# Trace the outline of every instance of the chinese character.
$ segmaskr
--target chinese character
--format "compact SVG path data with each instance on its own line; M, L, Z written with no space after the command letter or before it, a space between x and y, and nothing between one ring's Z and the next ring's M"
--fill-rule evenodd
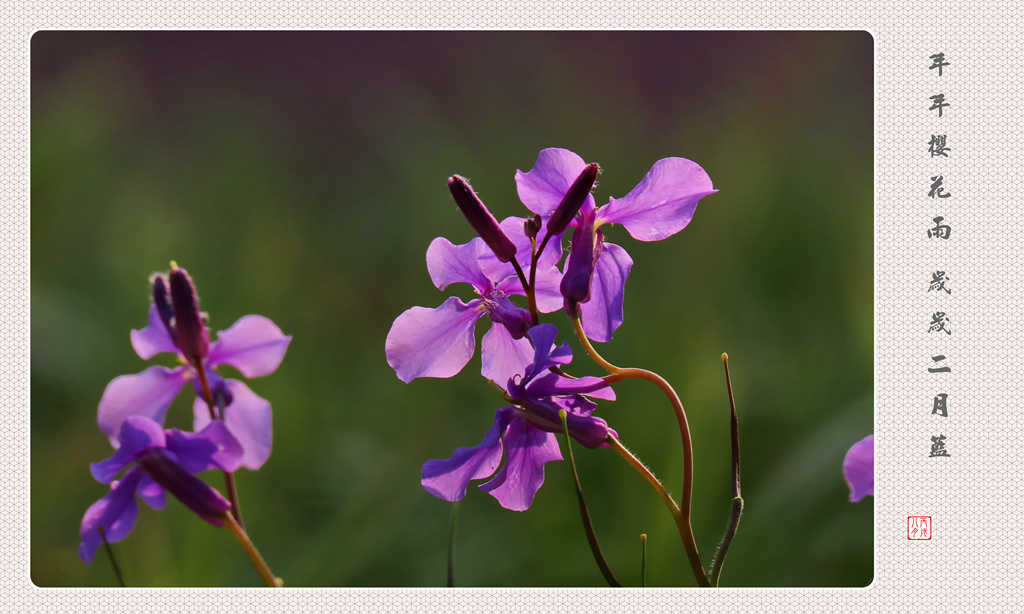
M938 76L942 77L942 67L951 65L947 62L945 62L944 53L938 53L930 56L934 63L928 69L933 69L938 68Z
M940 393L934 397L933 404L932 415L937 414L943 417L947 417L947 393Z
M932 442L931 451L928 457L934 457L943 456L948 457L950 456L944 445L945 436L940 434L938 437L931 437Z
M945 283L950 280L944 271L937 271L932 274L932 279L928 289L929 292L933 290L940 291L945 291L949 294L951 294L950 289L946 288Z
M932 321L928 330L928 332L945 332L949 335L951 335L951 331L945 328L945 324L949 322L949 319L944 312L935 312L932 316Z
M933 373L946 373L951 372L951 368L947 366L941 367L928 368L928 372ZM932 361L937 363L942 361L947 358L943 355L932 356Z
M949 157L947 153L950 149L950 148L946 146L947 135L931 135L931 139L929 143L929 152L932 157Z
M952 195L945 191L942 186L943 180L943 175L931 177L932 182L930 190L928 194L930 198L948 198Z
M951 232L951 226L941 224L944 218L941 216L932 219L937 225L933 228L928 230L928 238L939 238L945 240L949 239Z
M939 94L928 97L933 101L932 105L928 110L938 110L938 116L941 117L943 108L951 105L948 103L944 102L944 94Z

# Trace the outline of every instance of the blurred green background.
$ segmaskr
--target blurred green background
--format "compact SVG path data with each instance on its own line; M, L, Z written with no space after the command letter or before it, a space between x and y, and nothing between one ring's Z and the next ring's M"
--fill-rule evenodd
M435 235L462 243L474 236L445 189L448 175L466 175L498 218L525 214L515 192L515 169L529 170L541 148L563 146L602 166L597 202L625 195L660 157L681 156L701 163L720 192L703 200L688 228L662 243L638 243L619 226L605 231L636 261L626 291L625 323L600 351L615 364L649 368L666 376L682 397L694 436L695 474L693 525L704 561L710 563L729 511L728 407L720 355L729 352L740 419L745 514L725 567L723 586L865 586L873 578L873 499L851 505L839 468L847 447L872 431L872 121L873 41L867 32L39 32L32 37L31 574L39 586L111 586L116 580L103 553L88 567L76 557L81 514L108 488L92 480L87 466L112 452L95 425L96 404L110 379L174 359L139 360L129 344L129 330L146 324L149 275L175 260L191 273L215 332L250 312L266 315L294 338L278 372L247 384L274 405L275 448L265 467L236 477L248 530L273 570L290 586L443 586L450 506L419 486L421 463L479 443L503 400L479 375L479 352L457 378L401 383L385 362L384 339L394 318L411 305L437 306L450 294L433 288L423 260ZM455 571L460 586L603 586L580 525L567 462L548 464L545 484L527 513L510 512L473 486L461 506ZM641 533L648 534L648 585L691 586L693 582L672 518L645 482L612 452L574 447L583 485L607 559L624 584L638 585ZM131 586L258 586L260 581L234 539L171 501L163 512L144 507L132 535L114 546ZM680 447L672 409L654 385L631 380L617 385L619 400L597 410L678 497L682 477ZM187 387L169 412L169 426L190 427L192 393ZM574 374L601 374L574 342ZM545 317L570 338L569 322L558 312ZM450 289L468 301L469 287Z

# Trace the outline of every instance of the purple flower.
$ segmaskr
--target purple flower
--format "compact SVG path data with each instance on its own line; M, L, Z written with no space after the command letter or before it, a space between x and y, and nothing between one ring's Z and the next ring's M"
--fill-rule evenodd
M140 416L130 416L122 423L118 436L118 449L108 459L91 465L91 472L99 482L112 484L109 493L88 508L81 523L79 557L90 565L102 540L100 532L101 527L108 542L116 542L126 537L134 526L138 513L136 494L154 509L161 509L166 505L165 490L169 492L203 519L218 527L225 524L224 514L232 507L229 501L193 474L210 469L218 468L227 471L236 471L242 459L242 449L221 421L215 421L198 433L188 433L175 429L165 430L153 420ZM119 481L114 481L117 473L133 464Z
M610 341L615 330L622 322L624 286L633 262L623 248L604 241L600 227L605 224L621 223L633 238L643 241L657 241L677 233L689 223L700 199L717 191L705 171L693 161L672 157L657 161L641 182L622 199L610 199L606 205L596 209L594 198L589 194L580 211L573 237L574 248L566 265L563 289L568 307L573 303L580 303L584 331L590 339L602 342ZM570 187L588 165L577 154L564 149L550 148L541 151L533 168L528 172L518 171L516 177L520 199L532 211L547 219L551 216Z
M481 443L472 448L458 448L448 460L429 460L422 468L422 484L429 493L448 501L459 501L465 496L469 481L494 477L479 488L495 497L504 508L517 511L527 510L544 480L544 464L562 458L555 433L563 432L559 409L565 409L570 435L588 448L606 446L606 438L618 436L603 419L591 415L596 404L581 395L614 400L614 394L602 378L590 377L571 379L552 372L548 368L570 363L572 355L568 342L555 348L556 327L550 323L532 327L528 333L536 349L531 363L525 367L522 379L511 378L508 382L508 398L515 404L497 410L492 426ZM506 464L495 474L504 453Z
M482 375L491 381L504 382L514 375L520 375L534 350L524 337L531 324L530 312L510 302L509 295L526 295L512 265L499 259L479 236L459 246L439 236L430 244L426 256L428 271L435 286L441 290L454 283L469 283L480 297L466 303L456 297L450 297L438 308L412 307L397 317L387 336L385 349L388 363L402 381L407 383L418 377L448 378L460 372L474 354L476 345L474 331L476 322L485 315L494 323L482 339ZM546 250L539 261L536 276L538 310L546 313L560 309L562 300L557 289L561 275L556 266L561 256L560 250ZM501 223L502 230L518 249L530 254L530 239L525 235L523 218L509 217Z
M850 502L856 502L868 495L874 495L874 435L870 435L851 446L843 461L843 474L850 490Z
M119 376L107 385L98 407L98 425L115 447L122 423L130 416L144 416L162 424L167 410L187 382L191 380L199 395L194 404L194 429L200 430L210 423L210 411L203 397L195 365L201 363L226 427L241 445L244 453L241 465L250 469L259 469L269 456L272 442L271 405L240 381L220 377L214 369L221 364L231 365L248 378L264 376L276 371L291 340L271 320L259 315L244 316L226 330L217 333L217 340L211 344L205 324L200 316L191 281L183 269L172 266L170 289L161 275L154 276L154 302L149 311L148 324L144 329L131 331L131 342L137 354L145 361L163 351L177 354L185 364L173 369L155 365L138 374ZM182 277L188 282L176 284L174 279Z

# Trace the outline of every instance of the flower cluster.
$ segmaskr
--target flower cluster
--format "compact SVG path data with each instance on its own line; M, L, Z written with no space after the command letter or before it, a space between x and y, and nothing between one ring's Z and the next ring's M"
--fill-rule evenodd
M98 406L98 425L116 450L108 460L91 465L94 478L111 486L110 492L88 509L81 524L80 558L89 564L103 536L110 543L125 538L133 527L137 513L136 495L152 507L163 508L167 490L206 521L221 526L232 504L193 474L217 467L229 475L241 467L256 470L268 460L272 445L271 405L240 381L221 377L215 369L220 365L230 365L249 378L271 374L281 362L291 340L269 319L256 315L246 315L211 341L205 313L200 312L195 287L187 272L172 263L169 273L151 277L153 303L150 308L147 327L131 331L131 343L137 354L145 360L165 351L175 354L181 364L175 369L154 365L139 373L117 377L108 384ZM193 407L193 433L162 427L167 410L185 385L191 381L197 394ZM119 481L113 481L118 472L132 464Z
M600 169L567 149L552 148L541 151L531 171L515 173L519 198L533 216L496 220L464 178L454 175L447 181L452 197L479 237L459 246L440 236L427 249L426 261L431 280L440 291L455 283L468 283L479 297L467 302L452 296L436 308L412 307L395 319L384 346L388 363L404 383L420 377L450 378L463 370L476 351L475 324L486 315L493 323L481 342L481 374L501 388L508 405L496 411L491 429L477 447L457 449L449 459L428 461L422 469L422 485L435 496L452 502L464 498L469 481L492 478L480 486L508 509L527 510L544 479L544 463L562 458L555 433L564 432L560 411L564 411L569 436L588 448L602 447L617 436L604 420L593 415L596 399L615 400L607 379L594 377L573 378L563 370L573 356L567 343L555 346L557 327L539 322L539 315L564 309L571 318L579 318L587 339L607 343L622 322L625 285L633 263L625 249L604 239L603 226L620 223L632 237L644 242L665 239L688 225L701 198L716 192L702 167L681 157L658 160L640 183L625 196L597 207L592 192ZM571 233L571 249L562 267L563 235ZM526 297L526 307L512 302L512 296Z

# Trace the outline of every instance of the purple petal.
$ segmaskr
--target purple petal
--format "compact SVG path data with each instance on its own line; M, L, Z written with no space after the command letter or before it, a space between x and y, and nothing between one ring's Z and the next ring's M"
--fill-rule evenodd
M456 297L450 297L438 308L413 307L401 314L394 322L388 334L385 346L387 361L402 381L407 383L418 377L446 378L454 376L468 363L475 350L474 324L486 311L482 299L475 299L466 304Z
M164 447L166 443L164 430L159 424L148 418L141 416L129 416L123 421L118 434L118 447L114 454L106 460L91 464L90 469L94 478L101 483L110 483L119 472L144 452L153 447Z
M491 476L500 463L502 452L501 437L515 412L512 407L504 407L496 411L494 422L482 442L473 448L458 448L448 460L431 460L423 465L421 483L428 492L441 499L454 502L464 498L469 481Z
M79 547L79 557L87 564L91 564L97 549L102 543L102 538L99 533L99 527L103 527L107 542L111 543L119 541L127 536L134 526L138 513L138 507L135 498L136 487L144 474L141 467L135 467L127 472L122 480L112 484L109 493L89 507L83 518L80 529L81 543Z
M563 342L562 346L553 347L558 331L556 325L545 323L531 328L528 334L533 341L534 353L531 367L529 368L522 384L526 383L525 381L542 373L551 366L569 364L572 359L572 351L567 342Z
M168 352L180 354L180 352L171 339L155 305L151 304L149 310L147 326L140 330L132 330L130 336L132 345L136 352L143 360L147 360L159 353Z
M843 473L850 490L850 502L856 502L868 495L874 495L874 434L869 436L854 444L847 453L843 462Z
M535 280L536 290L536 298L538 310L542 313L550 313L563 308L564 301L560 288L563 273L553 264L545 268L538 267Z
M257 395L241 381L229 379L224 383L232 399L231 403L223 410L223 422L231 436L235 439L242 450L240 465L254 471L263 465L269 456L272 446L272 415L270 403ZM235 465L237 452L226 437L216 431L212 431L207 434L217 443L219 453L210 461L226 470ZM194 403L194 430L199 431L206 429L211 423L208 406L198 396ZM220 466L221 461L227 466Z
M708 175L698 164L683 158L665 158L655 163L645 177L631 192L621 199L610 199L610 203L598 211L598 224L609 223L621 223L634 239L644 241L655 241L667 238L683 229L691 220L699 199L716 192Z
M541 151L532 169L528 172L517 171L516 179L519 198L528 209L546 218L553 213L570 187L586 166L585 161L578 155L568 150L559 148L549 148Z
M522 419L514 419L510 424L504 438L507 459L505 464L493 479L479 487L496 498L503 507L515 511L523 511L529 508L536 493L544 482L544 463L562 459L556 436L540 430Z
M561 309L563 305L563 299L560 288L562 273L557 267L557 260L547 265L540 263L535 276L536 296L538 311L542 313L549 313ZM513 274L498 281L495 290L507 295L525 295L521 281L517 275ZM525 274L529 275L528 269Z
M524 375L526 368L531 362L534 351L532 346L527 338L514 339L503 325L494 324L484 336L481 343L482 375L486 378L504 387L507 381L515 375Z
M136 490L136 494L149 506L154 509L163 509L166 505L165 489L158 484L147 474L144 474L139 483Z
M111 381L107 386L100 401L98 411L98 423L100 430L106 434L115 448L119 446L117 438L121 425L127 417L134 415L145 416L162 425L166 411L190 376L190 368L183 366L172 370L161 366L153 366L138 374L120 376Z
M633 263L627 252L619 246L611 243L604 243L603 250L597 261L589 301L580 305L582 316L582 324L587 337L597 342L607 342L611 340L613 332L622 324L624 318L623 313L624 287Z
M291 339L290 335L286 336L270 319L257 315L248 315L241 318L228 329L217 333L217 341L212 344L209 351L209 365L226 364L235 368L248 378L264 376L276 370L282 360Z
M493 287L493 283L488 279L481 268L481 258L486 254L493 256L483 240L478 237L465 244L455 245L443 237L438 237L433 240L428 248L426 256L427 267L432 281L438 289L443 290L452 283L469 283L481 294Z
M243 456L243 448L221 420L209 422L209 414L205 404L200 401L207 424L201 431L193 433L172 429L167 432L167 449L173 452L182 466L191 473L198 473L206 470L218 468L230 472L236 471L241 464ZM236 399L229 407L233 407L237 401Z

